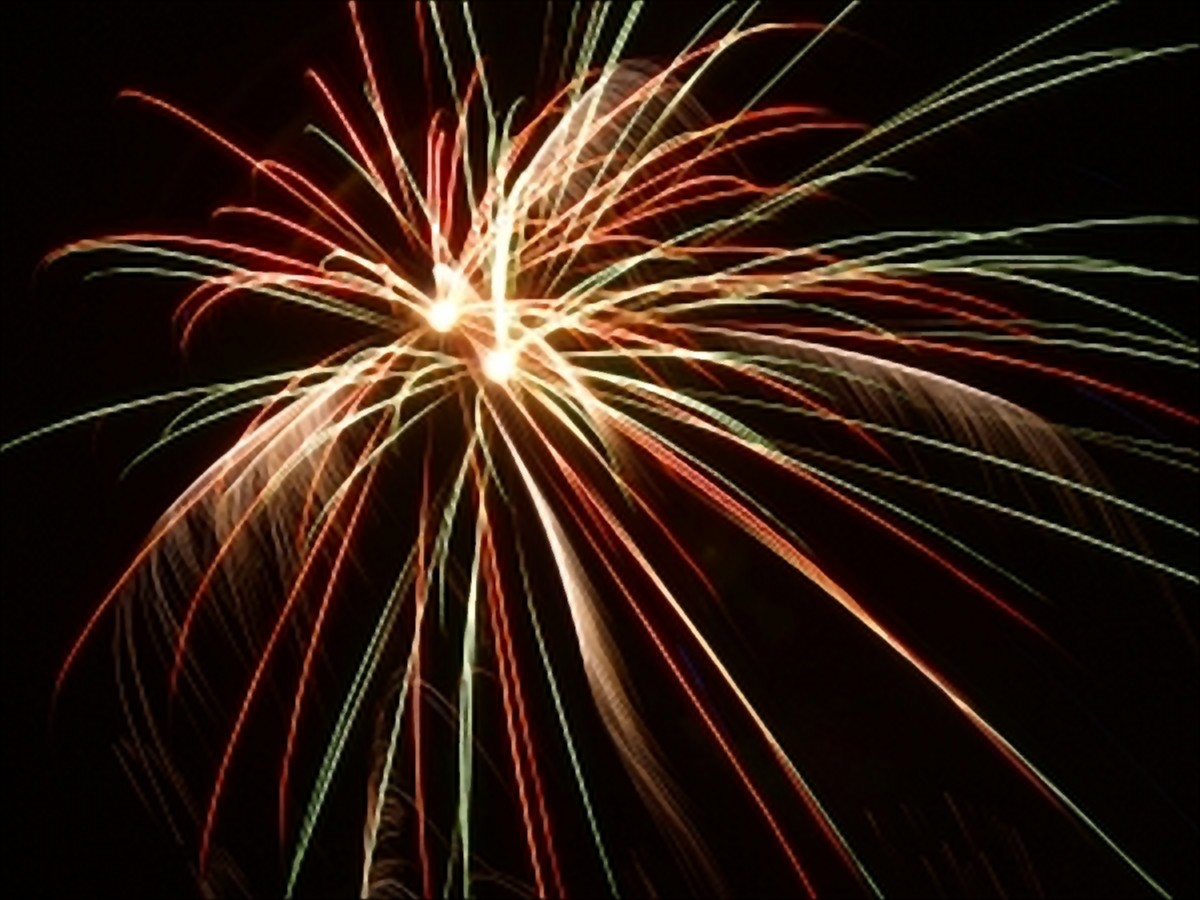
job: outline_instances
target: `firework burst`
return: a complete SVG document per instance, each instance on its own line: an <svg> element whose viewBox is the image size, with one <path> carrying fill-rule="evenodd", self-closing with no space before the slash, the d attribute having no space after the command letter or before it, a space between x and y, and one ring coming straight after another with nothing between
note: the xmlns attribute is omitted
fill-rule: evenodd
<svg viewBox="0 0 1200 900"><path fill-rule="evenodd" d="M414 6L425 89L446 82L453 102L422 121L388 95L367 12L348 7L365 83L362 97L340 92L318 71L306 73L326 124L308 129L344 178L259 155L172 101L136 90L123 94L184 124L254 173L256 201L217 208L211 233L122 233L73 242L48 256L110 258L98 274L166 276L193 282L174 316L185 349L224 309L253 299L298 306L356 330L312 365L112 405L21 436L5 449L68 426L156 404L183 406L136 464L203 430L237 422L237 438L165 511L67 655L58 688L101 622L121 622L121 696L134 734L139 775L176 823L195 821L198 875L208 881L219 856L230 787L258 713L276 716L274 818L288 856L287 892L296 892L348 750L373 728L360 889L363 895L470 895L482 889L565 897L584 846L606 893L640 891L589 767L588 721L599 722L639 798L697 890L723 879L634 686L650 672L687 712L718 777L728 779L804 895L822 892L811 858L829 858L868 895L887 891L882 882L728 653L713 566L687 538L681 510L762 551L844 613L987 741L997 756L1157 895L1169 891L963 687L806 543L816 527L788 498L840 510L866 533L899 544L1013 625L1048 641L1022 574L911 501L913 489L1091 547L1173 584L1195 585L1195 575L1139 538L1138 526L1195 537L1191 525L1110 492L1082 451L1085 441L1191 473L1187 448L1057 424L967 377L975 368L1083 391L1171 427L1196 425L1193 413L1070 360L1072 349L1194 370L1196 345L1163 321L1097 294L1086 279L1132 278L1155 290L1188 275L1054 248L1098 231L1188 224L1168 216L1041 222L986 230L892 229L798 240L790 215L863 183L899 178L902 154L979 115L1089 75L1174 56L1191 46L1038 55L1051 40L1103 8L1054 24L873 127L812 106L771 102L772 87L840 32L854 4L827 23L761 22L752 7L717 10L673 58L656 64L624 59L642 5L573 7L556 87L534 110L501 99L471 7ZM164 715L188 698L212 710L218 740L200 792L172 758ZM731 110L710 110L704 90L730 57L785 42L784 62ZM763 147L827 143L777 181L761 177L750 162ZM1039 297L1095 316L1101 324L1031 315ZM510 817L499 827L477 810L500 781ZM248 661L231 688L213 653ZM507 859L496 831L516 828L519 859ZM974 486L946 476L964 462L977 466ZM386 586L360 572L390 566ZM555 60L546 52L540 81L553 80Z"/></svg>

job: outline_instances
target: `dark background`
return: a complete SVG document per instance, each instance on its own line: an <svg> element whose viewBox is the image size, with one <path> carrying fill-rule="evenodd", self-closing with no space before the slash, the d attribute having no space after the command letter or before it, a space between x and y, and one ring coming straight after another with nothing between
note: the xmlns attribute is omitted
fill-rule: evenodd
<svg viewBox="0 0 1200 900"><path fill-rule="evenodd" d="M204 229L211 207L253 194L243 167L167 116L115 96L133 86L175 101L258 152L287 154L307 120L326 116L301 74L312 64L354 99L360 78L350 18L341 6L30 4L5 11L4 436L117 400L258 370L308 357L324 343L271 315L228 316L181 361L168 321L178 286L123 280L82 283L86 263L33 275L40 257L69 240L111 231ZM865 539L855 522L813 505L822 527L803 533L831 572L862 595L885 598L888 621L934 658L1055 781L1178 897L1196 893L1196 593L1054 538L958 510L941 510L959 531L1018 563L1053 602L1035 613L1065 652L1040 644L886 540ZM51 729L50 697L54 674L94 604L127 563L158 513L220 445L198 440L122 482L118 473L164 422L154 413L116 417L23 447L3 457L3 596L6 679L5 874L25 896L189 896L194 847L177 848L155 812L139 802L111 747L123 736L106 626L98 631L68 682ZM910 673L765 558L685 515L682 535L706 558L742 637L740 672L784 738L884 888L893 893L1123 895L1144 893L1113 855L1024 785ZM974 121L900 161L919 178L913 185L853 194L809 224L817 236L892 225L977 226L1150 213L1196 214L1194 54L1084 80ZM777 91L872 122L1081 7L1034 5L867 4ZM796 888L752 809L717 777L719 759L688 755L690 734L678 696L642 694L650 722L678 724L666 747L702 823L713 828L725 878L737 890L790 895ZM1100 15L1033 54L1179 43L1196 37L1184 4L1130 5ZM1056 419L1184 443L1195 435L1153 415L985 371L982 381ZM541 31L542 9L496 3L479 17L485 53L501 55L495 80L525 94ZM1096 454L1117 491L1186 518L1196 499L1195 484L1153 465ZM1138 262L1186 269L1193 263L1194 229L1151 229L1089 239L1084 246ZM222 820L254 894L278 892L275 833L240 835L236 822L256 822L252 802L236 800ZM626 54L666 58L704 18L694 6L652 3ZM359 822L350 807L343 837L327 837L315 860L312 890L356 891ZM1114 282L1102 291L1196 335L1195 291ZM364 20L379 68L414 65L411 18L402 8L366 8ZM1168 369L1087 359L1085 369L1182 404L1194 401L1195 380ZM742 97L765 74L750 57L715 81L714 104ZM421 83L396 76L390 89L418 122L425 116ZM1186 566L1196 547L1153 533L1157 556ZM774 12L828 20L838 6L790 4ZM609 813L632 823L635 809L614 786ZM577 831L563 852L589 856L586 833ZM599 784L621 775L598 749ZM652 858L638 861L656 880L669 871ZM636 894L636 867L623 866L623 885ZM769 765L751 762L773 790ZM815 843L815 873L829 869Z"/></svg>

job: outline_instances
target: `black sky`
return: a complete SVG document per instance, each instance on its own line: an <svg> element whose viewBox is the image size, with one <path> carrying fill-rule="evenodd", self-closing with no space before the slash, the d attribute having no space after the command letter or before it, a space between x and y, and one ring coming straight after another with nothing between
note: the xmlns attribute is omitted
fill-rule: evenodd
<svg viewBox="0 0 1200 900"><path fill-rule="evenodd" d="M182 362L172 342L170 289L82 281L83 265L33 276L40 257L71 239L118 230L207 227L208 210L252 191L243 169L168 117L115 97L132 86L176 101L262 152L284 153L310 118L324 116L301 75L309 64L331 74L350 95L360 79L350 18L340 5L36 4L5 10L3 432L6 437L104 403L241 373L254 364L275 320L234 317ZM1197 593L1058 540L951 511L963 534L1002 545L1053 602L1037 614L1063 648L1061 654L972 605L977 602L888 542L864 542L855 524L830 513L811 538L832 571L867 595L888 597L890 619L957 677L1018 742L1178 897L1197 893ZM192 847L177 848L158 817L137 798L111 747L123 736L107 628L101 628L70 680L50 728L53 676L91 609L131 557L148 527L214 447L198 444L121 482L119 472L163 423L152 415L114 418L2 456L5 701L5 874L23 896L191 896ZM942 842L976 866L962 888L992 895L977 854L987 855L1005 892L1070 896L1127 895L1141 890L1114 856L1021 782L933 696L836 614L797 608L780 566L722 543L722 534L686 524L683 532L710 552L725 601L740 612L750 681L791 740L868 860L900 894L922 895L950 871ZM1087 80L959 128L903 162L917 178L910 187L854 196L815 227L978 226L1100 216L1196 213L1194 53ZM866 3L847 21L848 33L831 40L779 88L781 95L873 121L1082 6ZM1058 52L1182 43L1197 36L1184 4L1129 4L1096 17L1052 45ZM1050 417L1187 444L1195 434L1143 413L987 373L989 387L1011 390ZM490 3L481 30L486 53L497 55L497 83L525 78L541 30L541 7ZM1148 464L1099 455L1116 490L1179 516L1194 516L1196 485ZM1096 243L1137 263L1194 269L1195 229L1154 229ZM631 45L633 55L669 56L703 18L690 4L650 3ZM1197 335L1196 292L1112 284L1111 295ZM1092 371L1194 408L1196 381L1167 369L1098 361ZM729 884L782 895L796 892L785 867L751 872L740 852L770 839L733 831L721 856ZM415 53L409 18L392 6L363 13L378 60ZM278 891L276 838L270 829L237 845L243 853L261 845L263 861L248 866L256 896ZM352 830L320 860L319 890L355 891L357 859L339 862L335 847L355 852ZM701 820L720 828L754 815L733 792L693 796ZM747 63L718 86L716 102L739 97L763 75ZM829 19L837 4L776 5L777 14ZM318 350L292 328L275 362ZM677 700L645 696L652 719L675 722ZM683 783L704 784L707 761L679 759ZM1181 565L1196 547L1163 541L1161 554ZM424 108L420 85L405 81L413 109ZM1036 882L1018 858L1027 847ZM933 878L914 859L930 857Z"/></svg>

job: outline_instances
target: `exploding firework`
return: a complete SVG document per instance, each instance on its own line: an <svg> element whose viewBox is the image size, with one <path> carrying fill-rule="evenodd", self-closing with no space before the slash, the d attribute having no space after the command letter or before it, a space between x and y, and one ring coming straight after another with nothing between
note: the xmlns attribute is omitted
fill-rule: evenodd
<svg viewBox="0 0 1200 900"><path fill-rule="evenodd" d="M1081 797L989 709L987 694L960 683L918 630L836 558L905 549L959 602L994 611L986 627L1052 648L1034 572L939 502L1088 548L1178 589L1197 580L1171 548L1192 526L1110 489L1085 455L1088 447L1192 474L1194 455L1177 441L1124 435L1040 415L1035 389L1116 405L1168 435L1196 425L1192 413L1113 374L1093 357L1195 369L1195 345L1166 319L1096 289L1122 278L1164 293L1191 279L1167 269L1078 250L1107 233L1190 224L1169 216L1088 217L985 228L893 226L827 233L804 214L904 178L904 158L977 117L1083 78L1174 57L1191 46L1052 54L1045 49L1101 7L1035 32L875 126L774 97L776 86L853 24L852 6L825 22L766 21L751 7L726 6L702 18L674 57L650 62L626 58L643 7L583 6L545 15L536 104L509 103L488 63L488 30L471 7L414 6L422 91L393 98L368 12L349 7L365 90L343 91L317 70L306 73L324 123L310 126L304 164L267 157L171 100L133 89L123 95L167 115L253 174L253 198L219 206L205 232L134 231L72 242L46 260L95 259L95 275L167 277L190 282L174 315L184 350L247 302L295 312L331 339L307 364L108 406L19 436L7 449L69 426L164 404L174 415L136 465L216 429L231 439L167 509L67 653L60 690L99 627L117 620L121 695L132 733L131 771L195 852L198 875L210 891L228 888L231 785L244 761L271 758L274 831L287 852L286 891L297 892L358 748L368 746L359 887L365 895L639 893L647 890L639 841L669 854L686 890L717 890L738 874L697 791L711 788L798 893L889 890L827 780L810 775L802 738L739 642L739 610L727 608L730 553L794 583L800 603L822 602L864 635L861 647L958 715L1038 799L1078 825L1148 893L1170 892ZM741 97L711 87L729 67L786 45L779 64ZM181 709L197 716L208 753L178 754ZM652 830L612 821L632 806L624 791L651 814ZM854 547L828 550L827 527Z"/></svg>

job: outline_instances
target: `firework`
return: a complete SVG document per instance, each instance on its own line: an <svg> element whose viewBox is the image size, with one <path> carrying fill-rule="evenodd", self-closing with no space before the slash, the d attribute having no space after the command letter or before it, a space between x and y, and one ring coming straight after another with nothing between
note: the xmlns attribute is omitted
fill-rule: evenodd
<svg viewBox="0 0 1200 900"><path fill-rule="evenodd" d="M1098 231L1188 224L1166 215L1043 222L990 229L893 229L801 238L789 216L859 184L900 178L903 154L980 115L1087 76L1178 54L1191 46L1038 55L1053 38L1101 10L1083 11L989 60L878 125L868 126L810 106L771 101L771 88L837 34L852 6L827 23L759 22L752 8L724 7L705 20L675 57L657 64L624 59L643 7L583 6L571 12L556 89L532 111L500 96L470 7L415 6L425 88L447 83L452 102L414 127L412 110L389 96L367 14L348 8L366 87L362 97L338 91L316 70L306 74L324 115L311 137L347 175L338 182L255 152L171 101L136 90L124 94L186 125L254 174L256 200L217 208L211 233L121 233L69 243L47 258L102 257L99 274L165 276L194 282L176 308L184 348L227 308L252 300L298 306L356 331L311 365L117 404L36 430L6 447L123 410L177 403L178 413L135 464L211 427L237 422L237 438L167 509L68 652L59 689L97 628L115 616L121 624L121 687L141 779L177 822L195 820L198 874L212 884L233 776L264 707L281 717L274 749L276 830L288 853L287 892L296 891L351 746L373 734L363 837L361 894L472 894L486 886L538 896L566 896L583 845L606 893L639 892L580 735L594 718L692 886L718 886L722 877L636 686L649 672L688 714L718 777L741 790L743 809L807 896L822 890L810 859L828 857L867 894L887 891L875 870L727 652L713 567L687 538L681 508L768 555L836 608L943 701L1049 804L1080 825L1150 891L1170 895L1147 868L962 687L806 543L816 526L778 494L842 512L866 533L898 543L1011 624L1045 640L1028 583L995 553L911 504L913 489L1082 544L1184 587L1197 580L1180 561L1152 551L1126 523L1195 537L1192 526L1109 491L1080 448L1086 441L1192 472L1186 448L1057 424L963 375L977 368L1084 391L1170 427L1196 425L1194 414L1062 356L1065 349L1195 368L1195 345L1165 322L1098 294L1086 279L1128 277L1154 289L1190 279L1171 271L1052 248ZM163 711L190 699L213 709L219 739L200 793L172 757ZM781 40L792 44L783 64L730 110L708 111L704 89L730 57ZM762 147L826 139L840 141L772 181L748 164ZM495 861L496 825L479 821L480 795L500 782L519 859ZM1004 489L942 476L967 461L1008 482ZM1032 316L1042 296L1098 321ZM386 586L355 574L364 558L388 567ZM246 662L231 688L215 651Z"/></svg>

